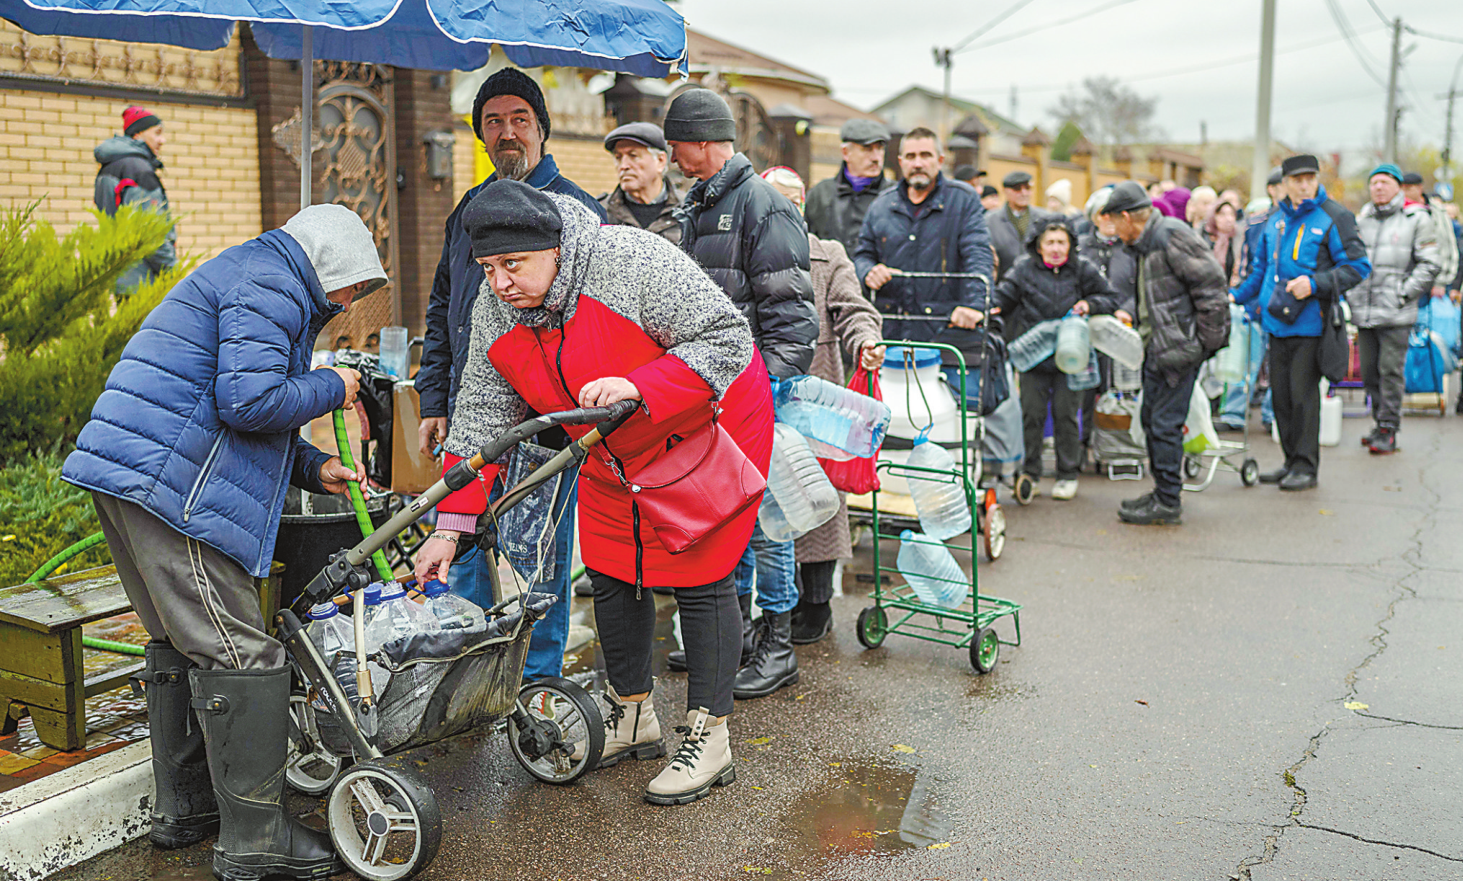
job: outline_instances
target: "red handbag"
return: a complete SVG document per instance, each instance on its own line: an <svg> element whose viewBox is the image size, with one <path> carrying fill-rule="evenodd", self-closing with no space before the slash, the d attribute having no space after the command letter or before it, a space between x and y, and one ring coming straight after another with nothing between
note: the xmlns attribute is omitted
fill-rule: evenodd
<svg viewBox="0 0 1463 881"><path fill-rule="evenodd" d="M671 554L680 554L692 548L701 539L759 501L766 486L765 478L718 421L719 408L705 427L678 442L633 475L624 475L617 459L605 451L605 460L624 488L631 493L643 521L649 526L662 546Z"/></svg>
<svg viewBox="0 0 1463 881"><path fill-rule="evenodd" d="M856 494L865 494L881 488L875 465L878 449L870 458L855 458L843 461L819 458L819 462L834 487L839 490ZM867 395L871 389L873 399L883 401L882 393L877 373L872 374L872 390L870 386L871 375L860 362L848 385L848 389Z"/></svg>

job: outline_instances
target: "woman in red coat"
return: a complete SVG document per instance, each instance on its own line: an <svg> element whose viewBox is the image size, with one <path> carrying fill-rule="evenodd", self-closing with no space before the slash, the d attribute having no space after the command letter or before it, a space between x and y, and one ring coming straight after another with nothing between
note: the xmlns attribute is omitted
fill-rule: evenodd
<svg viewBox="0 0 1463 881"><path fill-rule="evenodd" d="M463 218L486 278L473 312L470 351L447 442L448 467L524 419L529 410L544 413L637 399L643 405L583 465L579 486L581 552L594 587L595 616L609 681L603 767L627 757L652 758L666 754L651 700L651 653L655 615L652 586L675 588L688 662L688 721L681 746L644 795L652 804L686 804L735 779L725 720L733 708L732 686L741 652L740 614L731 575L751 535L759 506L753 503L678 555L665 550L641 515L641 507L613 470L632 476L708 423L718 401L720 424L765 477L771 454L773 414L768 378L745 319L726 295L689 257L660 237L632 227L604 226L572 200L547 195L519 182L502 180L485 187L470 204ZM418 578L445 577L460 533L471 532L496 469L489 467L480 481L441 503L438 529L416 557ZM577 438L590 428L570 428Z"/></svg>

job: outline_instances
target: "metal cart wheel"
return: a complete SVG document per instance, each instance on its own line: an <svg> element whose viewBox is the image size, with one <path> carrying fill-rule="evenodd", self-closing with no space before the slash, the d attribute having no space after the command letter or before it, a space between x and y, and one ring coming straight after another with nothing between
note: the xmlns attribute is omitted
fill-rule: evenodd
<svg viewBox="0 0 1463 881"><path fill-rule="evenodd" d="M869 606L862 610L857 618L856 635L859 642L866 648L871 649L878 648L884 640L888 631L887 615L881 607L875 606Z"/></svg>
<svg viewBox="0 0 1463 881"><path fill-rule="evenodd" d="M1001 556L1006 540L1006 520L1003 508L997 503L992 503L986 511L985 519L984 538L986 554L989 561L994 562Z"/></svg>
<svg viewBox="0 0 1463 881"><path fill-rule="evenodd" d="M978 630L972 640L969 647L971 664L977 673L985 674L994 669L999 657L1000 643L997 635L993 628L986 627Z"/></svg>
<svg viewBox="0 0 1463 881"><path fill-rule="evenodd" d="M306 795L319 796L328 791L337 779L344 765L344 760L324 747L319 735L314 712L305 695L291 695L289 733L285 772L285 780L293 789Z"/></svg>
<svg viewBox="0 0 1463 881"><path fill-rule="evenodd" d="M1201 472L1202 466L1200 459L1196 456L1186 454L1183 460L1183 470L1186 478L1191 479L1197 478Z"/></svg>
<svg viewBox="0 0 1463 881"><path fill-rule="evenodd" d="M1243 486L1248 487L1256 485L1259 480L1259 463L1255 460L1251 458L1245 460L1242 464L1240 472L1240 476Z"/></svg>
<svg viewBox="0 0 1463 881"><path fill-rule="evenodd" d="M1016 477L1014 488L1014 496L1019 505L1024 506L1029 505L1035 497L1036 491L1036 483L1028 474L1022 473Z"/></svg>
<svg viewBox="0 0 1463 881"><path fill-rule="evenodd" d="M398 881L409 878L424 869L436 855L441 835L441 815L433 793L416 772L389 758L368 760L356 765L344 773L330 794L326 814L330 836L338 853L349 869L368 881Z"/></svg>
<svg viewBox="0 0 1463 881"><path fill-rule="evenodd" d="M521 765L538 780L553 784L568 784L598 765L603 753L605 734L603 719L595 702L580 686L566 679L549 677L525 685L520 691L518 704L507 719L507 731L512 752Z"/></svg>

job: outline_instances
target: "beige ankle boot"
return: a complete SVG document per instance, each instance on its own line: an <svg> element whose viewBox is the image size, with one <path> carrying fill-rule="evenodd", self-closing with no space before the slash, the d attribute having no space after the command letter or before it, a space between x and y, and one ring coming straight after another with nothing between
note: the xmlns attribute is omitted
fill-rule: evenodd
<svg viewBox="0 0 1463 881"><path fill-rule="evenodd" d="M713 717L703 708L688 713L688 725L674 729L684 735L684 739L668 765L648 786L644 797L648 803L663 805L686 804L707 796L713 786L725 786L735 781L735 775L730 748L728 728L725 717Z"/></svg>
<svg viewBox="0 0 1463 881"><path fill-rule="evenodd" d="M664 756L666 751L652 701L649 696L638 702L621 700L611 685L607 684L603 695L604 705L605 744L598 768L611 767L626 758L651 759ZM578 761L584 748L582 741L576 745L570 757L574 761Z"/></svg>

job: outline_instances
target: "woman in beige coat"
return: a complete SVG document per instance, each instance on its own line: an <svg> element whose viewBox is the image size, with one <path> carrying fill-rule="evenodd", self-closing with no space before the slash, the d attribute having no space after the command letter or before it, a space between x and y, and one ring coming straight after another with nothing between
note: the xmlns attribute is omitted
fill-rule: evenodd
<svg viewBox="0 0 1463 881"><path fill-rule="evenodd" d="M809 236L811 269L820 330L810 374L843 386L847 380L844 365L859 357L866 369L878 371L884 356L884 347L876 345L882 336L882 319L872 303L864 297L852 263L841 243ZM838 560L853 556L846 499L840 492L840 512L829 521L796 541L800 597L792 619L792 643L807 644L822 640L831 632L832 618L830 604L833 593L833 576ZM800 177L791 169L776 166L761 175L802 210L805 191Z"/></svg>

